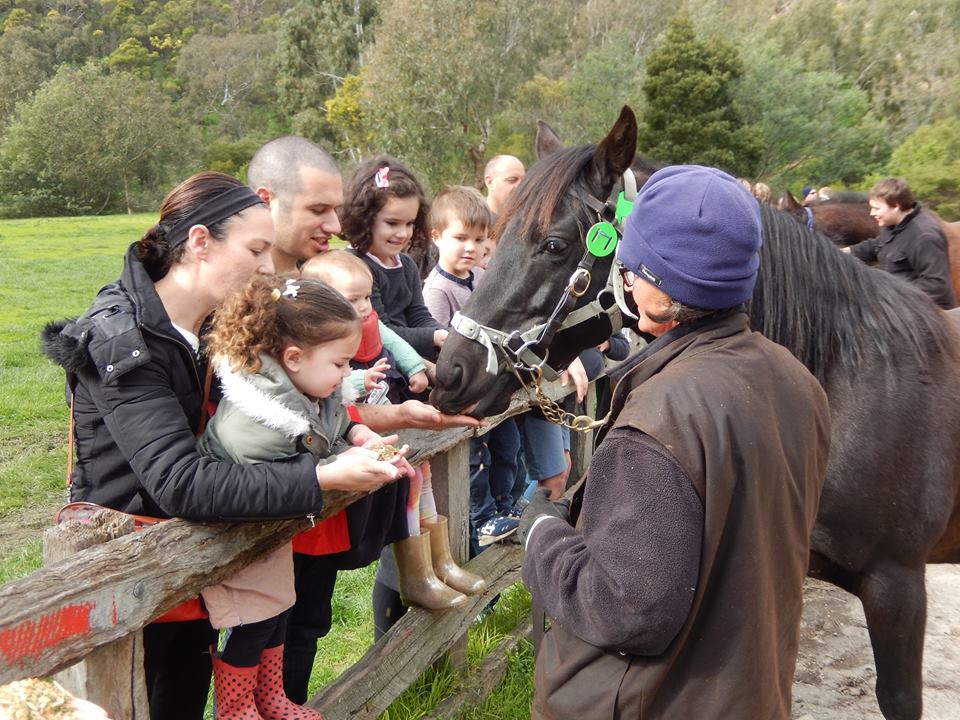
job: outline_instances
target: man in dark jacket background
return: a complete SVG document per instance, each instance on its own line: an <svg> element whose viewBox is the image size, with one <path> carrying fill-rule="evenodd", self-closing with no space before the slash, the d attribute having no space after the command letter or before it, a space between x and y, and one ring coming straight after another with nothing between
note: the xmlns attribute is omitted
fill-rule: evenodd
<svg viewBox="0 0 960 720"><path fill-rule="evenodd" d="M866 262L875 262L875 267L899 276L923 290L942 308L950 309L956 306L956 297L951 282L947 241L938 220L916 202L907 183L902 178L887 178L877 183L869 192L870 213L881 228L880 235L843 249Z"/></svg>
<svg viewBox="0 0 960 720"><path fill-rule="evenodd" d="M681 166L660 170L646 183L627 222L618 253L625 284L638 305L639 329L657 336L627 367L614 393L610 423L604 428L584 489L581 513L569 525L561 508L540 495L528 506L519 529L527 548L522 579L552 621L537 656L532 718L789 718L810 536L828 457L830 425L826 396L814 378L788 351L749 329L744 303L751 297L759 265L761 226L758 204L732 177L712 168Z"/></svg>

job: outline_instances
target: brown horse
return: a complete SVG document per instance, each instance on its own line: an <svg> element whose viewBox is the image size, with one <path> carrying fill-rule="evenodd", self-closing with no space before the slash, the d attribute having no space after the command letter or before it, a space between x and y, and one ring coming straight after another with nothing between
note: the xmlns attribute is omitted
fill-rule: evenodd
<svg viewBox="0 0 960 720"><path fill-rule="evenodd" d="M875 220L871 217L869 205L865 195L849 193L840 194L834 199L813 204L805 208L793 196L790 192L784 192L776 206L812 229L825 234L841 247L851 245L879 235L879 228ZM808 217L807 208L810 213Z"/></svg>
<svg viewBox="0 0 960 720"><path fill-rule="evenodd" d="M812 538L809 573L859 596L863 605L877 666L876 692L882 713L890 720L916 720L922 713L922 657L926 616L925 563L960 562L960 310L944 313L921 291L838 251L830 241L773 209L763 208L764 235L759 278L750 311L752 326L788 349L819 379L830 400L832 423L831 455ZM492 415L504 409L518 384L531 355L546 356L553 368L563 368L582 350L603 341L612 332L609 316L586 311L575 316L583 321L550 334L532 331L563 307L571 317L595 298L603 310L608 277L617 282L619 274L611 271L611 256L598 258L587 277L573 273L584 256L584 231L594 223L605 198L616 198L622 173L629 167L635 151L636 118L627 107L601 144L564 148L557 138L538 133L538 160L511 198L500 226L500 242L489 268L462 312L481 331L472 338L451 332L438 359L434 403L450 413L474 406L474 415ZM560 302L575 276L588 279L572 309Z"/></svg>

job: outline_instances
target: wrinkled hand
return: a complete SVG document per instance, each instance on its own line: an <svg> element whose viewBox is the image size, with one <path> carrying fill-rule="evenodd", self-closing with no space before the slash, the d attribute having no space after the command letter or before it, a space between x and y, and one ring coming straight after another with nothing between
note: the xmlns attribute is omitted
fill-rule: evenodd
<svg viewBox="0 0 960 720"><path fill-rule="evenodd" d="M409 400L396 407L400 409L401 418L396 427L436 430L441 430L454 427L481 427L484 423L478 419L465 415L444 415L436 408L428 404L414 400Z"/></svg>
<svg viewBox="0 0 960 720"><path fill-rule="evenodd" d="M375 389L380 380L386 378L386 372L390 370L390 365L386 357L378 359L375 365L364 371L363 376L365 389L369 392Z"/></svg>
<svg viewBox="0 0 960 720"><path fill-rule="evenodd" d="M579 358L575 358L570 364L567 369L562 372L560 378L560 385L566 387L572 381L576 391L576 397L578 402L582 402L586 395L589 383L586 372Z"/></svg>
<svg viewBox="0 0 960 720"><path fill-rule="evenodd" d="M538 488L530 502L524 509L520 519L516 537L520 544L525 546L528 534L535 521L540 517L547 516L556 517L568 523L570 512L570 501L565 499L555 502L549 500L550 491L546 488Z"/></svg>
<svg viewBox="0 0 960 720"><path fill-rule="evenodd" d="M426 371L421 371L410 376L408 386L411 392L418 393L422 392L428 388L429 380Z"/></svg>

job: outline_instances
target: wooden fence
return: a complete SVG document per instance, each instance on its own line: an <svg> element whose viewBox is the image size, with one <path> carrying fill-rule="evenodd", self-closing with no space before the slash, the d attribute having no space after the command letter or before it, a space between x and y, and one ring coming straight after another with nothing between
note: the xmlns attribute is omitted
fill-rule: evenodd
<svg viewBox="0 0 960 720"><path fill-rule="evenodd" d="M274 522L206 523L171 520L134 534L131 523L113 515L90 527L73 523L47 530L44 537L45 567L24 578L0 586L0 684L28 677L42 677L71 668L58 678L74 693L104 706L115 720L147 718L140 629L155 617L231 575L309 526L305 520ZM516 544L493 546L464 566L487 579L488 589L458 609L435 614L414 607L353 666L308 702L330 720L376 718L435 661L449 651L454 661L465 648L466 631L472 621L495 595L518 580L523 551ZM400 431L401 441L413 447L412 462L431 460L438 511L448 516L451 547L458 562L467 558L469 491L469 439L476 431L461 428L442 431ZM573 478L589 466L593 436L572 433ZM502 671L487 665L466 689L476 697L492 688ZM334 514L359 496L345 493L325 493L325 506L318 520ZM516 399L507 412L490 420L485 431L527 407L527 401ZM558 400L570 391L555 384L545 387L547 395ZM493 656L504 657L516 641L516 633Z"/></svg>

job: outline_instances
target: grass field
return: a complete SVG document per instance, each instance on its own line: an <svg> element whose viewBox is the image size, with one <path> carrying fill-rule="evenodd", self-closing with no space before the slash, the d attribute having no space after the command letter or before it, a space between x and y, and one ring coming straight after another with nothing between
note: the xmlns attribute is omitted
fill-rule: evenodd
<svg viewBox="0 0 960 720"><path fill-rule="evenodd" d="M118 277L126 247L157 219L151 214L124 216L0 221L0 584L32 572L41 565L39 534L64 498L68 413L64 399L62 370L40 355L39 332L47 321L82 314L99 288ZM374 572L373 567L340 575L334 600L334 629L319 645L317 662L311 682L311 694L355 662L367 648L373 636L370 596ZM511 659L511 673L494 694L479 707L464 710L463 720L506 720L528 718L531 688L532 652L526 643ZM472 666L479 662L529 610L529 597L520 586L507 590L494 613L471 628L468 659ZM456 689L459 677L449 670L430 671L382 715L389 720L413 720L426 714L443 697Z"/></svg>

